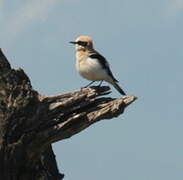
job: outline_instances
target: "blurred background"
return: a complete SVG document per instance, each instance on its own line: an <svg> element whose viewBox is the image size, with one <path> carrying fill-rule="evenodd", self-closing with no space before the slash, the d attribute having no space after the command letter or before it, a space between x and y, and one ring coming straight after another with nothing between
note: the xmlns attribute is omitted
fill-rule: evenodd
<svg viewBox="0 0 183 180"><path fill-rule="evenodd" d="M78 75L75 69L75 47L68 43L80 35L88 35L93 37L95 48L108 59L114 74L127 94L138 96L138 100L127 108L124 114L115 119L100 122L71 138L53 145L59 168L66 175L65 180L146 180L183 180L183 146L182 141L183 113L182 103L183 79L183 0L102 0L35 0L27 1L19 0L10 2L4 0L0 0L0 46L14 68L22 67L30 78L34 88L42 94L51 95L76 90L89 83ZM120 97L120 95L113 87L111 97Z"/></svg>

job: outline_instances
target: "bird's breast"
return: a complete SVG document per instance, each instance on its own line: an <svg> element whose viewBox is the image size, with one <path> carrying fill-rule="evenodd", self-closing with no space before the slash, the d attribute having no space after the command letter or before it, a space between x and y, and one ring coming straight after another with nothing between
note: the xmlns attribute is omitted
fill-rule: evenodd
<svg viewBox="0 0 183 180"><path fill-rule="evenodd" d="M100 64L97 59L93 59L87 56L83 56L79 58L77 56L76 67L76 68L80 75L85 78L92 81L96 81L105 80L108 75L107 74L105 70L105 68L104 70Z"/></svg>

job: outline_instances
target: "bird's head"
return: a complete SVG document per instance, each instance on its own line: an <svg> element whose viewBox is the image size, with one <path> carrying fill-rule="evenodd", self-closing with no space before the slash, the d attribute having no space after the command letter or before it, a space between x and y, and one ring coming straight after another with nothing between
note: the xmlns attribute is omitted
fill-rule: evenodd
<svg viewBox="0 0 183 180"><path fill-rule="evenodd" d="M92 49L93 47L93 45L92 38L88 36L80 36L74 41L69 42L76 45L76 50L83 50Z"/></svg>

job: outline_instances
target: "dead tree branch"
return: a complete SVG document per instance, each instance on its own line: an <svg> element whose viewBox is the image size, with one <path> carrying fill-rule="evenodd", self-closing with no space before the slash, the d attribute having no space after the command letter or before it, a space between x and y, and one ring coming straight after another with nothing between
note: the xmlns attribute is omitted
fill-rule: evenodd
<svg viewBox="0 0 183 180"><path fill-rule="evenodd" d="M62 179L63 175L59 174L51 147L52 143L68 138L87 128L94 123L104 119L111 119L122 114L127 106L136 100L136 96L127 96L116 99L109 97L104 97L110 93L110 89L108 86L84 88L77 91L67 93L53 96L44 96L40 94L32 88L30 81L22 69L16 70L12 69L8 61L0 50L0 171L2 179L28 180L33 179L43 180L50 179ZM23 167L24 171L21 170Z"/></svg>

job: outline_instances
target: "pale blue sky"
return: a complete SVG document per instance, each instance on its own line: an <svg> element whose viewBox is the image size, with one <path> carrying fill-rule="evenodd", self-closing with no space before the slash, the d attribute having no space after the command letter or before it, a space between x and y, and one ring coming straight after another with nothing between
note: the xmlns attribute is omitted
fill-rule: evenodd
<svg viewBox="0 0 183 180"><path fill-rule="evenodd" d="M34 0L30 1L20 0L9 2L4 0L0 0L0 45L13 66L23 68L31 79L33 87L41 93L50 95L78 89L88 83L76 73L75 66L74 47L68 42L80 35L89 35L93 37L96 49L102 53L109 61L114 74L127 94L134 94L140 98L128 108L122 116L108 121L101 121L79 134L67 140L54 144L54 149L56 154L59 167L65 174L65 180L172 180L183 180L183 146L182 142L183 112L182 113L183 71L183 0L110 0ZM111 97L120 97L114 88Z"/></svg>

